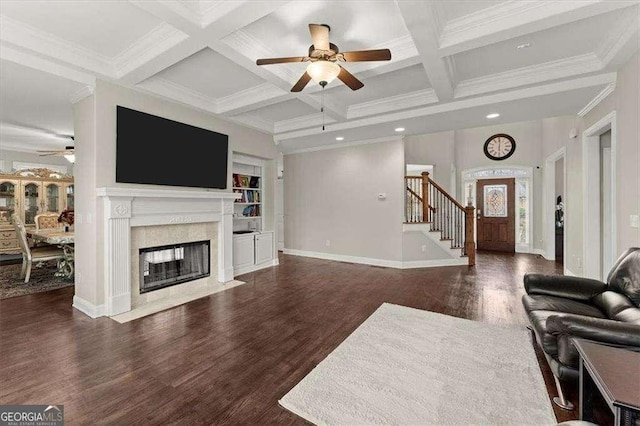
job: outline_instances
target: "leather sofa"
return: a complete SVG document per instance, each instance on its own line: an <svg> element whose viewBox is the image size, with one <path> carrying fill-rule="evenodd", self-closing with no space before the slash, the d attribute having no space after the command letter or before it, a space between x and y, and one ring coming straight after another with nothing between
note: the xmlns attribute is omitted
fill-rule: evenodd
<svg viewBox="0 0 640 426"><path fill-rule="evenodd" d="M522 301L538 343L542 350L553 373L559 396L553 399L555 403L564 409L573 409L573 404L564 398L559 380L576 380L579 376L579 356L572 342L572 338L581 338L609 345L622 346L640 351L640 248L629 248L615 263L607 278L607 282L577 277L526 274L524 278L525 294Z"/></svg>

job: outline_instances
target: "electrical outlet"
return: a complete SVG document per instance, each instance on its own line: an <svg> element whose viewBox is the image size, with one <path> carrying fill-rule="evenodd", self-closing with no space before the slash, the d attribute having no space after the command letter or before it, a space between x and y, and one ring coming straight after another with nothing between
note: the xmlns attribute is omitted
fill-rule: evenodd
<svg viewBox="0 0 640 426"><path fill-rule="evenodd" d="M427 245L422 245L421 247L421 251L424 252L426 252L427 247L425 246Z"/></svg>
<svg viewBox="0 0 640 426"><path fill-rule="evenodd" d="M630 226L633 228L640 228L640 216L638 215L630 215Z"/></svg>
<svg viewBox="0 0 640 426"><path fill-rule="evenodd" d="M331 243L330 240L326 240L325 245L327 246L325 247L330 247Z"/></svg>

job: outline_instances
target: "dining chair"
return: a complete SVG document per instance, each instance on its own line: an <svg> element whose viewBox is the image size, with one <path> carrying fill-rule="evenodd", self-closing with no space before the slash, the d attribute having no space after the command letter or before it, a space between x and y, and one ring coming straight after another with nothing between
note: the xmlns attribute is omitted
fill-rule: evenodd
<svg viewBox="0 0 640 426"><path fill-rule="evenodd" d="M58 213L50 212L48 213L42 213L35 216L35 220L36 230L42 229L55 228L61 227L58 221L58 217L59 217Z"/></svg>
<svg viewBox="0 0 640 426"><path fill-rule="evenodd" d="M30 248L27 240L26 231L23 223L18 217L14 216L12 222L17 235L19 244L22 251L23 260L20 278L24 276L25 284L29 282L33 262L42 262L52 260L60 260L64 258L64 251L60 248L49 245L49 246Z"/></svg>

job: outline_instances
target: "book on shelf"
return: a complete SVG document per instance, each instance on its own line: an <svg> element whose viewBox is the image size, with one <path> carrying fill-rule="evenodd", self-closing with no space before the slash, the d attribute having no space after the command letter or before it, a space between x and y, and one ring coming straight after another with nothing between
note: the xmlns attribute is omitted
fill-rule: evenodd
<svg viewBox="0 0 640 426"><path fill-rule="evenodd" d="M245 217L249 217L260 216L260 210L259 205L252 205L244 208L242 214Z"/></svg>

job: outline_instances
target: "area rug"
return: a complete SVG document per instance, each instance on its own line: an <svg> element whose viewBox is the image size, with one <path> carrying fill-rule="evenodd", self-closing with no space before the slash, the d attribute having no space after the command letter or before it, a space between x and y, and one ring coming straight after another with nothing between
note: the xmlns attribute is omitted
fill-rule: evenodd
<svg viewBox="0 0 640 426"><path fill-rule="evenodd" d="M36 293L44 292L74 285L73 279L69 280L54 276L57 270L56 261L50 261L39 264L33 264L29 282L25 283L23 277L21 280L20 275L22 263L8 265L4 264L0 266L0 300L20 296Z"/></svg>
<svg viewBox="0 0 640 426"><path fill-rule="evenodd" d="M279 401L283 407L315 424L349 425L380 424L415 425L556 425L556 421L531 342L531 336L524 326L493 325L385 303L381 306L335 350Z"/></svg>

